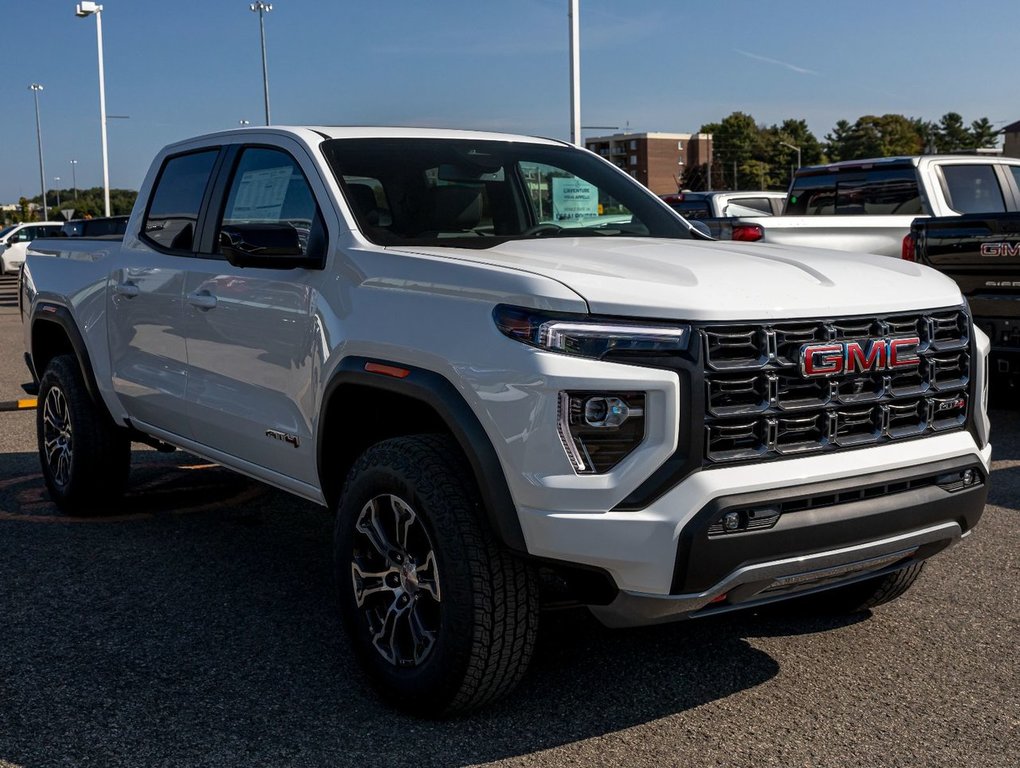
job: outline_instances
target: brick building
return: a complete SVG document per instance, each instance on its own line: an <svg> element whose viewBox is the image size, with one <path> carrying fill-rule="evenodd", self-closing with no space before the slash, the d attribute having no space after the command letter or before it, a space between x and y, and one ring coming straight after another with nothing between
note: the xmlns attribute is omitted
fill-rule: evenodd
<svg viewBox="0 0 1020 768"><path fill-rule="evenodd" d="M700 165L711 161L712 134L668 133L621 133L608 136L587 138L584 144L588 149L604 157L629 173L657 194L677 193L685 168L690 165Z"/></svg>

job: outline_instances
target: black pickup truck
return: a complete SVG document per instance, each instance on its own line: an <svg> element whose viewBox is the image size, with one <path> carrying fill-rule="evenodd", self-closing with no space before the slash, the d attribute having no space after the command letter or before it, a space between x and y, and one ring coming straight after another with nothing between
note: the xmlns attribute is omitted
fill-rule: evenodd
<svg viewBox="0 0 1020 768"><path fill-rule="evenodd" d="M903 248L903 257L935 268L954 279L969 302L975 323L991 338L991 354L992 394L1003 395L1008 384L1014 394L1020 386L1020 213L976 214L915 220Z"/></svg>

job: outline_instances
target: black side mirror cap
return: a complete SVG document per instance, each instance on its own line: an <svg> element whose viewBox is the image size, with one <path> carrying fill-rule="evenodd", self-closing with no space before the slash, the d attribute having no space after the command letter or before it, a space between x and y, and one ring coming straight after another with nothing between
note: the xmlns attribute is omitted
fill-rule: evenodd
<svg viewBox="0 0 1020 768"><path fill-rule="evenodd" d="M226 225L221 228L219 236L220 250L231 265L242 268L251 267L274 269L292 269L296 268L319 269L323 267L322 258L306 256L300 242L298 230L289 224L275 223L247 223Z"/></svg>

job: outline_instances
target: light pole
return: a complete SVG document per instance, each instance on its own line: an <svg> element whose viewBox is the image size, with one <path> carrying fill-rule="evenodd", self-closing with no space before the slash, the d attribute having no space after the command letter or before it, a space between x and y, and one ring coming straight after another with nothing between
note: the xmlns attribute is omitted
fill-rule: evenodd
<svg viewBox="0 0 1020 768"><path fill-rule="evenodd" d="M796 147L792 144L788 144L785 142L778 142L784 147L788 147L793 150L797 153L797 167L799 171L801 164L801 147Z"/></svg>
<svg viewBox="0 0 1020 768"><path fill-rule="evenodd" d="M265 34L264 27L264 14L272 11L272 4L258 0L250 5L250 11L259 13L259 20L261 44L262 61L264 88L265 124L270 126L270 109L269 92Z"/></svg>
<svg viewBox="0 0 1020 768"><path fill-rule="evenodd" d="M570 32L570 90L571 112L571 135L572 143L576 146L582 146L581 129L580 90L580 60L579 27L579 0L568 0L568 8Z"/></svg>
<svg viewBox="0 0 1020 768"><path fill-rule="evenodd" d="M60 187L59 189L60 176L54 177L56 197L56 207L59 212L61 206L60 199Z"/></svg>
<svg viewBox="0 0 1020 768"><path fill-rule="evenodd" d="M33 91L35 104L35 108L37 132L37 139L39 160L42 212L42 221L46 221L48 217L46 202L45 177L43 158L43 153L41 133L41 126L38 93L44 89L43 85L36 83L32 83L28 88Z"/></svg>
<svg viewBox="0 0 1020 768"><path fill-rule="evenodd" d="M78 160L72 158L69 162L72 168L72 178L74 199L76 202L78 198L77 194L76 179L76 165L78 164Z"/></svg>
<svg viewBox="0 0 1020 768"><path fill-rule="evenodd" d="M76 16L82 18L92 15L96 17L100 103L100 115L103 169L105 216L109 217L111 213L108 156L107 125L105 94L105 80L103 54L102 26L101 22L103 6L94 2L84 0L76 5Z"/></svg>

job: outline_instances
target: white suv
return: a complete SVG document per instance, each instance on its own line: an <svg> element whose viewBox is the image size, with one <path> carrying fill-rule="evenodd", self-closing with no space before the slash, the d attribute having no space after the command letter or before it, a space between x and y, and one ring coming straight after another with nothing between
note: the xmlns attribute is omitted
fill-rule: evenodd
<svg viewBox="0 0 1020 768"><path fill-rule="evenodd" d="M63 222L36 222L15 224L0 231L0 274L8 275L17 274L25 259L28 244L36 239L60 236Z"/></svg>

